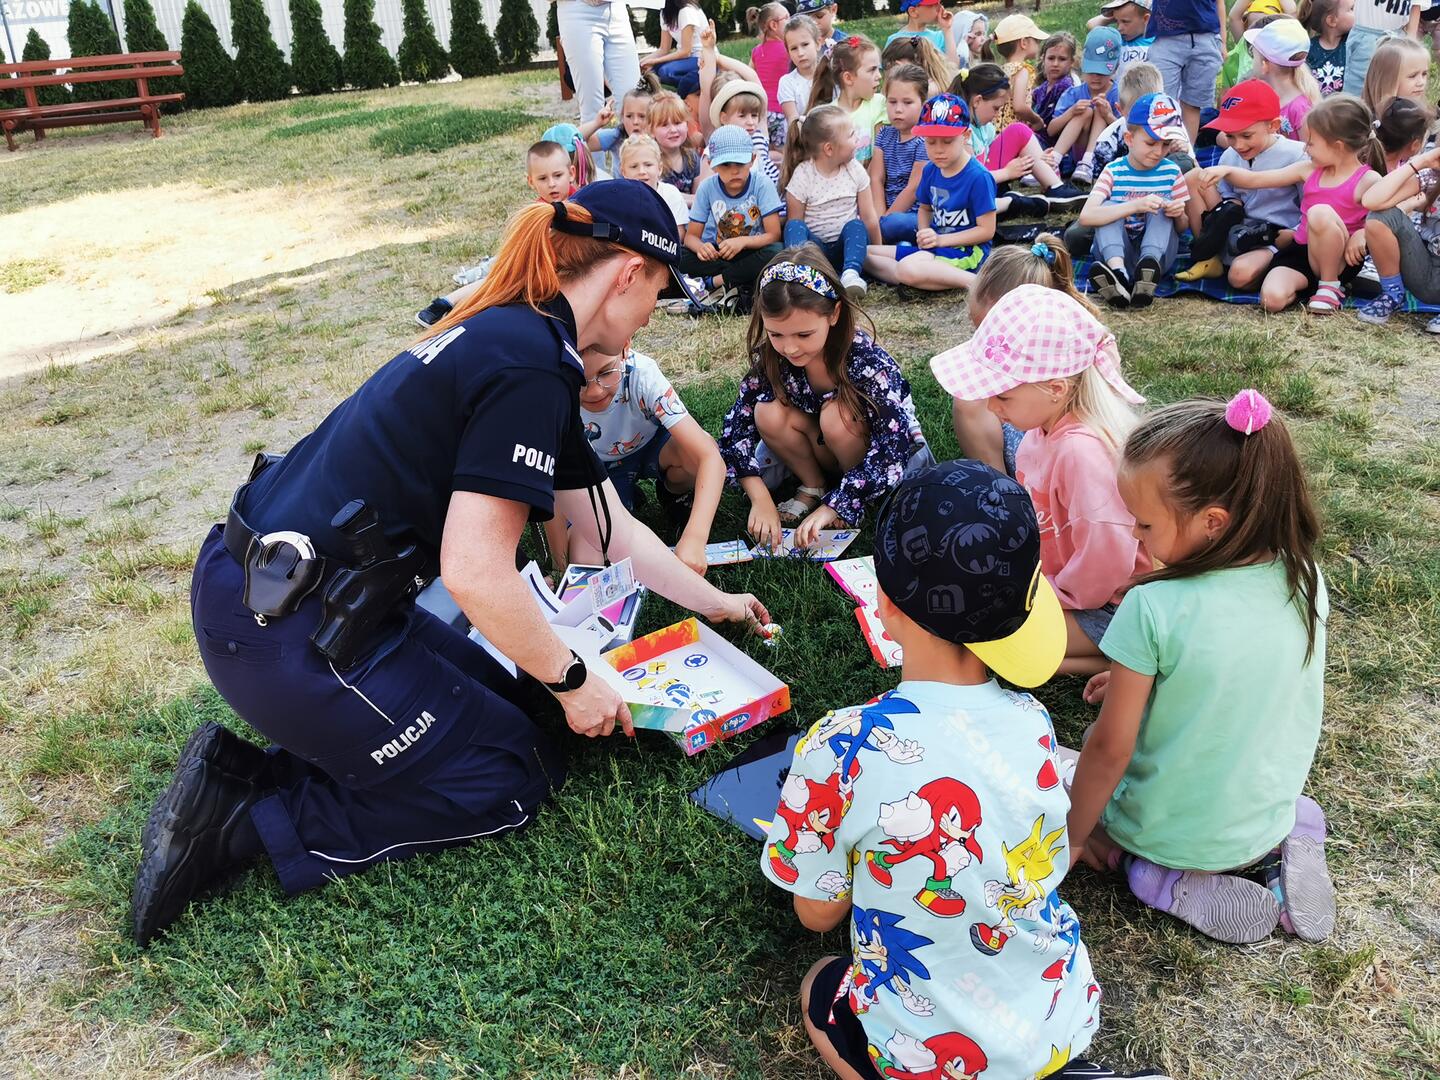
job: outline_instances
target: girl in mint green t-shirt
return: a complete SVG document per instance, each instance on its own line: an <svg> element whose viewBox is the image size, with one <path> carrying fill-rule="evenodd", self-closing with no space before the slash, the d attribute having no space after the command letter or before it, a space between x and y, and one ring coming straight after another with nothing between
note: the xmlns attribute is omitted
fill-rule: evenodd
<svg viewBox="0 0 1440 1080"><path fill-rule="evenodd" d="M1136 520L1136 535L1162 567L1126 593L1099 647L1113 664L1086 687L1087 700L1104 704L1076 766L1068 824L1075 857L1098 869L1124 872L1136 897L1219 940L1238 943L1262 940L1279 925L1309 941L1323 940L1334 926L1334 896L1323 853L1324 814L1302 791L1316 750L1322 717L1327 598L1314 554L1319 525L1289 432L1259 391L1244 390L1229 402L1194 398L1157 411L1140 424L1127 439L1118 476L1120 494Z"/></svg>

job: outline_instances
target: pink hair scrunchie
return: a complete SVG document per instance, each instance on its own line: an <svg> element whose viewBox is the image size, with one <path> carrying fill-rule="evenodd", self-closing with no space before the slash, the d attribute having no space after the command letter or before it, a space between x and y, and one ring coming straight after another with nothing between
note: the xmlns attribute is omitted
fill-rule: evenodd
<svg viewBox="0 0 1440 1080"><path fill-rule="evenodd" d="M1225 420L1232 429L1247 437L1265 427L1273 416L1272 404L1256 389L1245 389L1236 394L1227 404L1225 411Z"/></svg>

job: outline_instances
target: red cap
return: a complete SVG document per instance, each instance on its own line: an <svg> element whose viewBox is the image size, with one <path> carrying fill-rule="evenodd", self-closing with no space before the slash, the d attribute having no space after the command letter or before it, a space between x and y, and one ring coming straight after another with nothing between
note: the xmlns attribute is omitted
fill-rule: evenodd
<svg viewBox="0 0 1440 1080"><path fill-rule="evenodd" d="M1219 117L1204 127L1228 133L1238 132L1258 123L1274 121L1280 118L1280 103L1276 91L1267 83L1259 79L1251 79L1238 84L1227 91L1221 103Z"/></svg>

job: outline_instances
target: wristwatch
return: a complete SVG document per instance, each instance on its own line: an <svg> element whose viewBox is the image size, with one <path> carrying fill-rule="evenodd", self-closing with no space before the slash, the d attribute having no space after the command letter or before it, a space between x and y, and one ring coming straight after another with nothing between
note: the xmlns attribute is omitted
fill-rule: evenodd
<svg viewBox="0 0 1440 1080"><path fill-rule="evenodd" d="M552 683L548 682L543 684L552 692L558 694L572 692L582 687L586 680L588 670L583 660L571 649L572 660L562 673L560 680Z"/></svg>

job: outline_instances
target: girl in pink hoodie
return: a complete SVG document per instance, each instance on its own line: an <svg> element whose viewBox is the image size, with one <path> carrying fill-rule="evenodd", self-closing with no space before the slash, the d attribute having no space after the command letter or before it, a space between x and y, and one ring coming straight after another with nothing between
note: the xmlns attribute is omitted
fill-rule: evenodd
<svg viewBox="0 0 1440 1080"><path fill-rule="evenodd" d="M931 359L932 369L941 385L958 400L986 400L990 409L1004 422L1026 432L1016 455L1016 476L1031 495L1041 532L1041 568L1065 608L1068 637L1061 674L1093 674L1109 666L1098 644L1124 592L1137 577L1152 570L1151 558L1134 534L1134 520L1120 496L1116 478L1118 457L1135 418L1132 408L1145 400L1122 379L1115 338L1081 303L1055 289L1027 283L1002 296L988 312L971 340Z"/></svg>

